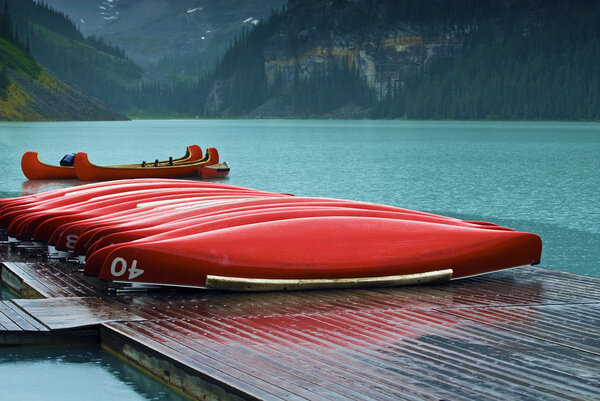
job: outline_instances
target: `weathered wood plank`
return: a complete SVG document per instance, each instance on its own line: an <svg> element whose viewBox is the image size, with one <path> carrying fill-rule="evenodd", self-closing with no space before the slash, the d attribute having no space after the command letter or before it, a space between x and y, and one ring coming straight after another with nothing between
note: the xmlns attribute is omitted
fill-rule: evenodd
<svg viewBox="0 0 600 401"><path fill-rule="evenodd" d="M47 331L47 328L38 321L33 317L21 309L17 306L11 301L0 301L0 312L3 313L20 326L21 330L26 331Z"/></svg>
<svg viewBox="0 0 600 401"><path fill-rule="evenodd" d="M209 397L259 399L374 399L382 400L451 399L557 399L567 394L574 399L594 399L600 386L600 342L598 338L600 295L600 279L540 268L522 268L439 285L394 288L247 294L226 293L201 290L107 296L105 283L83 276L69 265L48 263L25 263L20 260L7 265L16 277L52 298L44 300L18 300L0 303L0 337L17 329L43 330L63 336L76 328L100 328L102 343L198 398Z"/></svg>
<svg viewBox="0 0 600 401"><path fill-rule="evenodd" d="M7 307L6 303L11 301L0 301L0 329L3 331L24 331L21 327L15 320L19 320L19 316L14 316L16 315L12 309Z"/></svg>
<svg viewBox="0 0 600 401"><path fill-rule="evenodd" d="M134 313L129 311L120 304L114 302L110 302L104 299L92 297L79 298L73 297L66 298L30 299L16 299L12 301L29 314L33 316L48 328L52 330L73 329L98 325L102 323L114 321L139 321L144 319Z"/></svg>

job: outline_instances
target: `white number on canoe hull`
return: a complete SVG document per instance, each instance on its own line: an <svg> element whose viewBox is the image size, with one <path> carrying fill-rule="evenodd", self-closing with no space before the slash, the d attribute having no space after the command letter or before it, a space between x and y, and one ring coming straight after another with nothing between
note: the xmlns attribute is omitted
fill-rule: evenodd
<svg viewBox="0 0 600 401"><path fill-rule="evenodd" d="M126 260L120 257L116 257L111 264L111 274L115 277L119 277L126 273L126 271L129 270L129 274L128 279L131 280L139 276L145 272L141 269L137 269L137 260L133 260L130 268L128 269L127 268L128 265Z"/></svg>
<svg viewBox="0 0 600 401"><path fill-rule="evenodd" d="M76 242L78 238L78 235L72 234L70 234L66 236L66 247L71 250L74 249Z"/></svg>

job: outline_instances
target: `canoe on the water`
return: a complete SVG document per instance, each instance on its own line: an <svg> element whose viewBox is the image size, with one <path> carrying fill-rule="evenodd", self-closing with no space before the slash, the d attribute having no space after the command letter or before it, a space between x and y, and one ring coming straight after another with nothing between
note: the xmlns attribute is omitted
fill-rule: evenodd
<svg viewBox="0 0 600 401"><path fill-rule="evenodd" d="M99 274L100 279L129 282L154 283L222 289L253 290L293 289L375 285L397 285L407 281L460 278L507 268L538 263L541 256L541 240L536 234L481 228L473 228L427 222L364 217L331 216L291 219L238 226L160 241L125 244L112 251L107 257Z"/></svg>
<svg viewBox="0 0 600 401"><path fill-rule="evenodd" d="M66 166L62 165L58 166L42 163L39 159L37 152L30 151L23 154L21 161L21 167L24 174L29 180L60 179L78 179L74 165ZM159 161L155 164L162 166L171 164L174 165L200 160L204 157L201 148L197 145L191 145L187 147L185 155L182 157L165 161Z"/></svg>
<svg viewBox="0 0 600 401"><path fill-rule="evenodd" d="M199 166L197 170L199 176L204 179L211 178L215 178L224 177L228 175L230 171L230 166L225 162L220 163L212 165Z"/></svg>
<svg viewBox="0 0 600 401"><path fill-rule="evenodd" d="M125 165L101 166L90 163L87 153L81 152L77 153L75 160L75 171L78 178L83 181L92 181L113 180L139 178L173 178L191 176L197 174L197 168L202 165L210 165L219 163L219 156L216 148L208 148L204 157L198 159L182 161L177 163L171 162L160 162Z"/></svg>
<svg viewBox="0 0 600 401"><path fill-rule="evenodd" d="M37 152L29 151L23 154L21 161L21 166L23 174L30 180L59 179L77 179L77 177L73 166L60 166L46 164L40 161Z"/></svg>

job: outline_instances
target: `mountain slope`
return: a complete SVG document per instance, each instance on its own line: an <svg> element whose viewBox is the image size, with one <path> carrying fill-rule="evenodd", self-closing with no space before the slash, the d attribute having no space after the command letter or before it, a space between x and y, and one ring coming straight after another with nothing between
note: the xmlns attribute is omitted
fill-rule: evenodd
<svg viewBox="0 0 600 401"><path fill-rule="evenodd" d="M124 116L109 109L97 100L83 94L53 77L39 66L31 57L6 39L0 38L0 76L2 76L0 87L0 120L17 121L81 120L125 120Z"/></svg>
<svg viewBox="0 0 600 401"><path fill-rule="evenodd" d="M206 99L204 113L213 116L258 116L345 117L348 109L357 117L447 119L600 119L598 56L600 49L600 3L593 0L492 0L485 2L474 0L342 0L326 2L315 2L308 0L290 0L286 11L275 15L233 44L218 65Z"/></svg>
<svg viewBox="0 0 600 401"><path fill-rule="evenodd" d="M101 37L125 50L127 56L145 69L145 78L154 81L165 81L177 78L196 78L200 72L212 68L216 60L226 49L234 35L240 33L244 27L249 28L261 19L269 16L272 9L280 9L287 0L179 0L175 1L163 0L45 0L48 4L72 18L83 34Z"/></svg>
<svg viewBox="0 0 600 401"><path fill-rule="evenodd" d="M30 51L37 61L62 80L90 96L95 97L114 108L122 108L127 101L125 94L127 88L138 84L142 75L142 69L125 56L122 50L96 37L84 37L72 21L63 14L52 9L44 3L39 3L32 0L8 0L7 2L20 37L27 38Z"/></svg>

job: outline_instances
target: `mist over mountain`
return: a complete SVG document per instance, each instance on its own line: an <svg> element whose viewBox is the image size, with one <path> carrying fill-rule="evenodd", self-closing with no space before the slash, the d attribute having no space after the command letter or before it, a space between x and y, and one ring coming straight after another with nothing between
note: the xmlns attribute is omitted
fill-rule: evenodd
<svg viewBox="0 0 600 401"><path fill-rule="evenodd" d="M144 79L151 81L166 81L179 78L196 78L200 72L212 68L217 60L225 51L234 35L240 33L244 28L249 29L262 19L270 16L272 9L279 9L287 2L283 0L78 0L44 0L47 4L64 13L72 19L84 36L92 35L100 37L124 50L127 56L144 68Z"/></svg>

